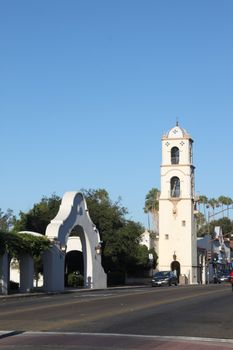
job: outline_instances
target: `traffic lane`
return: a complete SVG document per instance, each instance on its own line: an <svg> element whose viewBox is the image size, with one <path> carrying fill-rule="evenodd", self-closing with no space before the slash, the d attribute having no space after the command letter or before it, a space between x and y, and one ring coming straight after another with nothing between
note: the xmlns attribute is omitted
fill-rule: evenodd
<svg viewBox="0 0 233 350"><path fill-rule="evenodd" d="M156 303L150 307L138 312L132 309L124 318L114 316L113 321L105 324L98 324L102 332L110 333L114 332L121 333L129 333L153 335L153 334L167 336L173 335L174 336L205 337L214 338L233 339L233 323L232 310L231 306L233 301L233 296L228 287L219 289L218 290L223 293L208 293L201 296L193 293L189 298L180 299L175 297L164 303L164 301Z"/></svg>
<svg viewBox="0 0 233 350"><path fill-rule="evenodd" d="M48 294L44 294L42 293L34 295L35 294L17 295L12 295L6 296L0 295L0 311L6 309L23 307L27 305L35 305L45 304L53 302L64 303L67 301L68 303L72 301L72 299L80 299L80 301L92 299L106 298L106 297L130 295L138 295L146 293L157 293L161 294L172 291L172 293L186 294L186 289L204 290L221 288L224 285L219 285L205 285L169 287L169 286L158 287L124 288L108 288L104 290L79 290L71 292Z"/></svg>
<svg viewBox="0 0 233 350"><path fill-rule="evenodd" d="M28 304L28 308L1 312L0 317L1 329L28 330L39 330L48 331L48 330L93 332L120 333L154 334L169 335L182 335L199 336L198 327L202 330L202 328L207 329L207 326L203 327L192 319L192 313L187 313L188 306L194 304L193 308L196 312L199 306L198 314L202 312L202 304L209 301L214 304L218 304L226 290L222 288L187 288L185 292L178 288L162 288L156 289L157 292L151 289L142 293L135 295L131 293L106 297L102 295L101 299L84 300L76 299L72 299L69 303L65 300L64 305L60 302L55 301L55 303L31 307ZM210 332L202 335L216 337L216 334ZM232 338L232 332L228 332L228 337ZM201 307L198 305L202 301Z"/></svg>
<svg viewBox="0 0 233 350"><path fill-rule="evenodd" d="M216 288L210 292L205 288L192 288L187 291L169 288L157 289L158 293L155 293L152 289L132 295L132 291L129 292L123 295L120 294L112 295L107 294L95 296L90 300L87 298L80 298L78 295L76 299L66 296L62 298L56 298L46 299L46 301L42 298L39 303L34 304L29 301L27 305L23 304L16 305L15 302L11 308L8 306L5 310L1 308L0 315L1 325L7 324L3 329L10 329L6 320L12 321L12 319L16 325L16 321L23 322L23 327L15 326L15 329L32 330L53 330L57 323L64 322L60 320L68 318L71 319L67 326L78 319L79 323L98 318L121 314L124 312L129 312L151 307L159 303L170 303L176 301L193 298L193 293L197 296L205 295L207 293L215 293ZM51 325L52 328L40 328L40 322L53 321L55 317L58 321ZM39 325L35 325L36 320L39 324ZM65 325L60 324L60 328ZM35 313L37 316L35 319Z"/></svg>
<svg viewBox="0 0 233 350"><path fill-rule="evenodd" d="M27 319L30 321L35 319L35 313L38 319L42 320L48 320L56 318L67 317L73 318L72 316L76 318L80 316L84 320L86 315L93 315L93 317L101 317L103 312L105 316L114 313L114 308L116 314L133 310L140 310L161 303L168 303L182 301L194 297L193 293L197 296L204 296L208 293L216 293L215 289L210 291L205 288L192 288L187 290L167 288L156 289L157 294L152 288L145 291L135 294L131 290L123 294L95 294L89 298L90 294L84 295L82 296L78 295L71 297L66 295L61 298L54 297L38 299L36 303L28 299L27 304L20 302L6 305L0 308L0 320L5 321L10 320L21 321L23 314L25 322ZM31 325L23 330L35 330L30 328Z"/></svg>
<svg viewBox="0 0 233 350"><path fill-rule="evenodd" d="M27 294L27 297L21 297L14 296L14 298L2 296L0 296L0 314L6 310L8 311L17 309L18 311L21 307L22 311L26 308L42 308L47 305L54 305L54 307L67 304L81 302L88 302L94 300L112 298L116 297L133 296L137 297L137 294L140 297L148 293L153 295L156 294L160 299L160 295L165 295L171 293L175 295L187 295L187 288L191 293L194 288L195 292L200 291L208 292L209 289L216 290L222 287L222 285L207 285L203 286L192 286L166 287L168 286L154 288L150 287L146 287L142 289L115 289L110 289L95 291L93 290L79 291L71 293L58 294L46 295L39 295L35 297Z"/></svg>
<svg viewBox="0 0 233 350"><path fill-rule="evenodd" d="M80 302L104 298L108 297L112 297L114 295L135 294L139 294L145 290L151 290L151 288L145 287L136 288L135 289L129 288L116 289L94 290L86 289L88 290L80 290L69 292L49 294L42 294L44 293L37 294L33 294L19 295L15 294L15 295L4 296L0 295L0 312L6 310L23 308L29 305L30 307L35 306L44 305L54 303L65 304L67 301L68 305L74 299L75 301L80 300Z"/></svg>
<svg viewBox="0 0 233 350"><path fill-rule="evenodd" d="M97 334L57 333L24 333L22 334L10 336L0 339L0 349L6 349L13 348L17 350L25 350L26 347L29 350L40 350L57 349L61 348L67 350L77 348L80 350L94 349L109 350L128 350L132 349L137 350L155 350L159 349L164 350L187 350L191 348L193 350L228 350L233 348L233 341L223 342L219 340L202 339L178 338L172 337L168 338L164 337L129 335L109 334Z"/></svg>

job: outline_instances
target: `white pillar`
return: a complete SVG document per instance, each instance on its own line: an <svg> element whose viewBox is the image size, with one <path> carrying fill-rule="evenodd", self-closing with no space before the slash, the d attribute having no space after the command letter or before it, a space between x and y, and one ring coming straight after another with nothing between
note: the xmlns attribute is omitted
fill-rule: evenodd
<svg viewBox="0 0 233 350"><path fill-rule="evenodd" d="M0 258L0 294L8 294L9 275L9 261L8 254L6 253L3 254L5 255L1 255Z"/></svg>
<svg viewBox="0 0 233 350"><path fill-rule="evenodd" d="M19 260L20 270L20 292L23 293L30 292L33 287L34 271L34 261L32 256L28 254L25 254L21 255Z"/></svg>
<svg viewBox="0 0 233 350"><path fill-rule="evenodd" d="M64 291L64 274L65 258L65 254L62 252L60 250L55 244L51 249L47 250L43 253L43 270L44 284L43 289L48 292Z"/></svg>

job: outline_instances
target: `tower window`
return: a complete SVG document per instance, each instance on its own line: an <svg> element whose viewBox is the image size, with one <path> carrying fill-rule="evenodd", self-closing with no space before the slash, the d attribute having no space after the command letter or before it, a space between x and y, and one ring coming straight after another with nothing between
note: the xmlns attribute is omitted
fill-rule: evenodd
<svg viewBox="0 0 233 350"><path fill-rule="evenodd" d="M171 198L172 197L180 197L180 179L177 177L172 177L170 183Z"/></svg>
<svg viewBox="0 0 233 350"><path fill-rule="evenodd" d="M179 148L177 147L172 147L171 152L171 164L179 164Z"/></svg>
<svg viewBox="0 0 233 350"><path fill-rule="evenodd" d="M169 235L167 234L165 234L165 239L168 240L169 239Z"/></svg>

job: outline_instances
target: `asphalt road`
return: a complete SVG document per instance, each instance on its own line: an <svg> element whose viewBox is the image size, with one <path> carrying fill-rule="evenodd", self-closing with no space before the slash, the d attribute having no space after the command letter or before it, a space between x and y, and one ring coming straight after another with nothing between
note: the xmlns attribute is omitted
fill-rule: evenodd
<svg viewBox="0 0 233 350"><path fill-rule="evenodd" d="M187 349L192 342L192 349L203 349L207 347L213 349L233 348L233 294L229 284L220 285L187 286L152 288L111 289L99 291L82 291L64 294L18 298L0 298L0 349L43 349L53 348L74 349L159 349Z"/></svg>

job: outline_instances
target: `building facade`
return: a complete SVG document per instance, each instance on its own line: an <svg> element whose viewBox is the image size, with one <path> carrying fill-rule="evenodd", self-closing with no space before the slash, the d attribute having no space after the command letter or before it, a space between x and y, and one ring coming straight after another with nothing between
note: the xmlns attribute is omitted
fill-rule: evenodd
<svg viewBox="0 0 233 350"><path fill-rule="evenodd" d="M197 284L197 249L196 234L194 212L194 180L193 149L193 141L187 131L180 127L178 124L162 137L162 153L161 176L161 190L159 202L159 270L176 270L181 281L182 278L190 284Z"/></svg>

